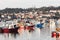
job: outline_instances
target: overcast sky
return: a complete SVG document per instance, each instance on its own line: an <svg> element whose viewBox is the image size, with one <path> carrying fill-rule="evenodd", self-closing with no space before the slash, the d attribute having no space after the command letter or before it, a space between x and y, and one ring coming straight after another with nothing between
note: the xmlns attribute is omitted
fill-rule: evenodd
<svg viewBox="0 0 60 40"><path fill-rule="evenodd" d="M36 7L49 6L60 6L60 0L0 0L0 9L3 9L8 7L9 8L27 8L36 6Z"/></svg>

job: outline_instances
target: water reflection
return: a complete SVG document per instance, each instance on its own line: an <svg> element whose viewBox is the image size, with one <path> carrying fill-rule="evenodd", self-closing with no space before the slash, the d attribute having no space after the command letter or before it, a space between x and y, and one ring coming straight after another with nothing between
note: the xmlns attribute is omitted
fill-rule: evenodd
<svg viewBox="0 0 60 40"><path fill-rule="evenodd" d="M50 30L45 28L41 29L37 28L35 30L30 32L27 30L25 30L21 33L7 33L9 34L6 33L0 34L0 40L55 40L57 39L52 39L49 32Z"/></svg>
<svg viewBox="0 0 60 40"><path fill-rule="evenodd" d="M29 32L28 30L24 30L22 33L6 33L0 34L0 40L38 40L36 39L40 40L40 32L37 28L36 30Z"/></svg>
<svg viewBox="0 0 60 40"><path fill-rule="evenodd" d="M4 35L5 38L9 37L7 38L11 37L15 38L18 37L16 36L20 34L12 33L7 34L9 33L5 33L1 35Z"/></svg>

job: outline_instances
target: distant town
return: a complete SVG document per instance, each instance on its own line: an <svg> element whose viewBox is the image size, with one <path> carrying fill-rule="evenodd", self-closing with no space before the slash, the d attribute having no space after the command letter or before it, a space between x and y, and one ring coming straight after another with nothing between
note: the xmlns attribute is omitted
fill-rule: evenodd
<svg viewBox="0 0 60 40"><path fill-rule="evenodd" d="M42 16L50 16L48 17L53 16L60 17L60 5L59 7L55 7L51 6L49 7L45 7L37 8L33 7L35 8L25 8L27 9L19 8L6 8L2 10L0 10L0 20L11 20L21 18L35 18L41 15Z"/></svg>

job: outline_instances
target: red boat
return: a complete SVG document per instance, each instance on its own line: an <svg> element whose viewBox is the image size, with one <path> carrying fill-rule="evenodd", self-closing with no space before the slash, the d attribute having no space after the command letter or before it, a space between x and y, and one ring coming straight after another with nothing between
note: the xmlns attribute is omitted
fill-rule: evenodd
<svg viewBox="0 0 60 40"><path fill-rule="evenodd" d="M3 30L3 33L18 33L18 31L16 31L20 28L18 27L14 28L10 28L12 29L5 28L1 30Z"/></svg>
<svg viewBox="0 0 60 40"><path fill-rule="evenodd" d="M28 26L27 25L26 30L29 30L29 32L32 31L34 31L34 25L30 26Z"/></svg>
<svg viewBox="0 0 60 40"><path fill-rule="evenodd" d="M60 32L52 32L52 37L55 38L59 38L60 36Z"/></svg>
<svg viewBox="0 0 60 40"><path fill-rule="evenodd" d="M14 28L9 28L11 29L7 28L0 28L0 33L18 33L18 31L16 31L20 28L15 26L17 25L14 25Z"/></svg>
<svg viewBox="0 0 60 40"><path fill-rule="evenodd" d="M19 27L14 27L16 28L10 28L12 29L6 28L0 28L0 33L18 33L18 29L22 29ZM26 25L23 29L25 30L29 30L29 32L32 31L34 31L34 25L32 26L27 26L26 28Z"/></svg>
<svg viewBox="0 0 60 40"><path fill-rule="evenodd" d="M52 37L54 38L55 37L56 39L56 32L52 32Z"/></svg>

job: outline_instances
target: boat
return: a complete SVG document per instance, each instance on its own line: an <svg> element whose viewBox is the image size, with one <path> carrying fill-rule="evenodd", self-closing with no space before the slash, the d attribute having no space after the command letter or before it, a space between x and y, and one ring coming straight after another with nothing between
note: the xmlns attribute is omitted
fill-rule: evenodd
<svg viewBox="0 0 60 40"><path fill-rule="evenodd" d="M44 28L43 27L43 23L39 24L37 24L36 27L40 29Z"/></svg>
<svg viewBox="0 0 60 40"><path fill-rule="evenodd" d="M8 29L10 28L0 28L0 33L18 33L18 31L16 31L20 28L19 27L16 27L12 28Z"/></svg>
<svg viewBox="0 0 60 40"><path fill-rule="evenodd" d="M34 25L30 25L32 26L27 26L26 29L30 31L28 32L34 31Z"/></svg>
<svg viewBox="0 0 60 40"><path fill-rule="evenodd" d="M18 29L20 29L20 27L17 27L13 28L9 28L11 29L7 28L0 28L0 33L18 33ZM32 31L34 31L34 26L35 25L31 26L24 27L24 30L29 30L29 32Z"/></svg>
<svg viewBox="0 0 60 40"><path fill-rule="evenodd" d="M54 31L53 33L52 31L52 38L60 38L60 32L58 32Z"/></svg>
<svg viewBox="0 0 60 40"><path fill-rule="evenodd" d="M25 24L23 28L19 27L19 25L11 23L11 21L8 21L7 24L9 25L6 26L5 24L5 26L0 28L0 33L18 33L18 30L22 29L25 30L26 30L26 29L30 31L34 31L34 25L25 26Z"/></svg>

